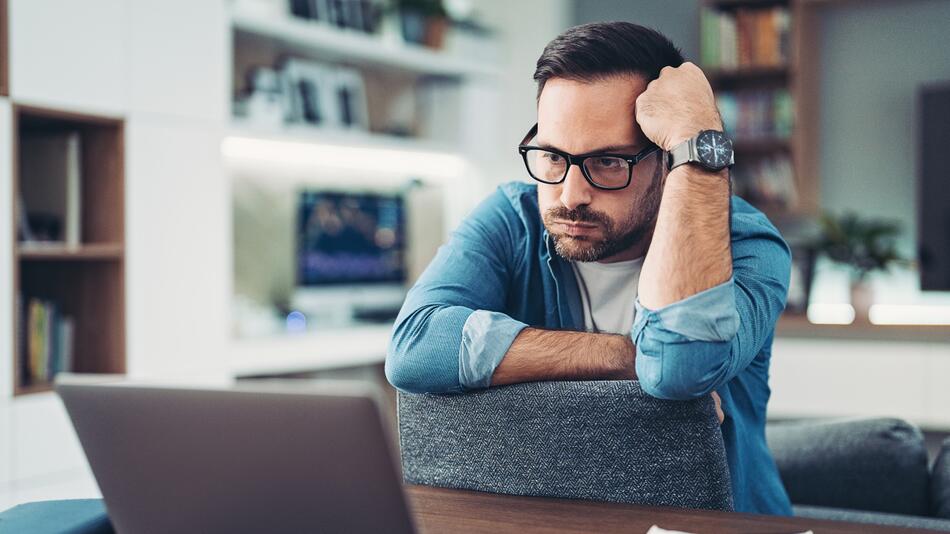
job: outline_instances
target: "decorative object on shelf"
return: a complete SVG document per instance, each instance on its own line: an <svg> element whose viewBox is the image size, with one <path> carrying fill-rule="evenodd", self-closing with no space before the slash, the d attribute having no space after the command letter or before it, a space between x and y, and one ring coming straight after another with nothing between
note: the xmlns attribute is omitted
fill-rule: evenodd
<svg viewBox="0 0 950 534"><path fill-rule="evenodd" d="M369 117L366 92L362 74L357 70L346 67L337 67L324 63L291 58L285 61L275 79L267 75L268 69L258 69L251 94L243 102L243 113L250 122L272 123L279 107L283 116L283 123L302 123L323 128L353 129L369 131ZM255 116L255 110L262 109L262 117ZM258 80L264 85L259 89Z"/></svg>
<svg viewBox="0 0 950 534"><path fill-rule="evenodd" d="M289 12L296 17L322 23L345 29L352 29L367 33L375 33L379 27L381 8L379 0L289 0Z"/></svg>
<svg viewBox="0 0 950 534"><path fill-rule="evenodd" d="M790 244L792 259L791 272L785 313L793 315L803 315L807 312L814 275L816 260L816 250L813 244L805 242L798 244Z"/></svg>
<svg viewBox="0 0 950 534"><path fill-rule="evenodd" d="M902 232L900 224L894 221L864 217L851 212L838 216L826 213L821 218L822 233L817 242L817 250L826 255L833 261L848 266L851 272L851 298L856 322L867 322L869 309L873 301L873 294L868 281L868 275L877 271L887 271L891 266L910 263L896 250L895 240Z"/></svg>
<svg viewBox="0 0 950 534"><path fill-rule="evenodd" d="M442 0L392 0L390 6L389 13L398 17L404 40L409 43L420 44L435 49L441 49L445 39L446 31L449 26L449 17Z"/></svg>
<svg viewBox="0 0 950 534"><path fill-rule="evenodd" d="M333 71L333 89L335 97L332 105L336 107L339 126L346 129L369 130L369 119L367 105L366 91L362 75L354 69L346 68L338 68Z"/></svg>
<svg viewBox="0 0 950 534"><path fill-rule="evenodd" d="M283 89L283 81L281 75L272 68L264 67L257 67L250 71L248 75L249 92L241 99L235 102L241 109L239 114L255 124L266 125L272 127L277 127L283 124L285 116L285 95Z"/></svg>
<svg viewBox="0 0 950 534"><path fill-rule="evenodd" d="M20 140L20 188L19 207L25 214L25 222L20 214L21 238L79 247L81 240L81 176L82 172L81 151L81 134L77 131L37 132L25 133Z"/></svg>

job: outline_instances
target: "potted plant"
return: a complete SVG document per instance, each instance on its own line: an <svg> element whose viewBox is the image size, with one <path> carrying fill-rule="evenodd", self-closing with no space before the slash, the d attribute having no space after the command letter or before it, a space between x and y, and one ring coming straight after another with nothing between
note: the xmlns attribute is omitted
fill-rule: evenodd
<svg viewBox="0 0 950 534"><path fill-rule="evenodd" d="M866 322L870 306L873 302L873 294L867 278L870 274L877 271L886 271L893 265L910 263L896 251L895 239L902 231L899 222L870 218L864 218L850 212L837 216L825 213L821 218L821 235L817 243L817 251L826 255L832 260L849 267L851 274L851 302L857 321Z"/></svg>
<svg viewBox="0 0 950 534"><path fill-rule="evenodd" d="M449 24L448 14L441 0L392 0L388 11L395 14L399 19L403 37L408 42L424 45L431 48L437 49L441 48L444 41L445 34Z"/></svg>

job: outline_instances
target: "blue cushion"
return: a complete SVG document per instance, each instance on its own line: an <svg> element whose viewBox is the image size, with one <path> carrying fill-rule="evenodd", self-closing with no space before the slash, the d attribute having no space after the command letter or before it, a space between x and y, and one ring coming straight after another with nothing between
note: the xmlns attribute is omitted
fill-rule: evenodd
<svg viewBox="0 0 950 534"><path fill-rule="evenodd" d="M27 503L16 506L0 514L0 534L26 533L35 534L115 534L102 499L77 499L75 500L56 500Z"/></svg>

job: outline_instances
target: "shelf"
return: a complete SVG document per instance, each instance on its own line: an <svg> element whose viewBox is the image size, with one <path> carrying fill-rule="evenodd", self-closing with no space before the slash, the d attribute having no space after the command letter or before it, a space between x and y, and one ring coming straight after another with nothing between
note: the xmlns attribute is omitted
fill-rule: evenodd
<svg viewBox="0 0 950 534"><path fill-rule="evenodd" d="M277 335L265 338L235 339L231 342L230 367L234 377L242 377L294 373L336 368L377 364L384 361L392 330L392 324L358 326L297 334Z"/></svg>
<svg viewBox="0 0 950 534"><path fill-rule="evenodd" d="M19 384L15 385L14 392L15 396L44 393L53 391L53 385L50 383L42 383L38 384L22 385Z"/></svg>
<svg viewBox="0 0 950 534"><path fill-rule="evenodd" d="M908 325L892 325L856 324L844 325L812 324L805 316L789 315L782 315L776 327L776 336L788 338L834 339L843 340L866 341L879 341L932 342L950 343L950 326Z"/></svg>
<svg viewBox="0 0 950 534"><path fill-rule="evenodd" d="M401 72L424 76L455 78L474 76L497 76L500 70L490 65L477 63L462 57L455 57L417 45L389 43L378 37L354 31L341 30L321 23L307 21L288 15L263 17L238 11L231 14L232 27L237 31L266 40L286 51L310 57L381 70Z"/></svg>
<svg viewBox="0 0 950 534"><path fill-rule="evenodd" d="M458 148L448 143L421 139L355 130L323 129L317 127L301 125L286 125L278 127L257 125L243 119L237 118L232 120L232 125L228 134L232 136L281 141L286 141L324 145L344 146L373 149L383 149L451 154L458 152Z"/></svg>
<svg viewBox="0 0 950 534"><path fill-rule="evenodd" d="M707 0L706 3L719 9L728 10L743 8L764 8L774 6L786 6L790 4L792 0Z"/></svg>
<svg viewBox="0 0 950 534"><path fill-rule="evenodd" d="M770 138L748 139L740 138L735 140L733 144L735 152L742 154L753 154L757 155L762 154L772 154L778 152L789 152L791 149L791 140L783 138L774 137Z"/></svg>
<svg viewBox="0 0 950 534"><path fill-rule="evenodd" d="M710 68L705 71L706 76L712 86L717 89L730 89L740 85L747 87L751 85L786 85L790 77L790 70L788 66L762 66L760 67L742 67L735 69L724 69Z"/></svg>
<svg viewBox="0 0 950 534"><path fill-rule="evenodd" d="M65 245L20 243L17 254L21 260L30 261L51 261L62 260L66 261L87 260L120 260L123 256L123 246L119 244L85 244L78 247L70 247Z"/></svg>
<svg viewBox="0 0 950 534"><path fill-rule="evenodd" d="M56 357L71 357L64 370L80 373L125 373L124 177L124 123L121 119L26 106L13 105L13 191L16 199L22 192L28 213L34 201L67 204L59 213L60 220L67 220L72 204L65 200L72 193L78 208L78 246L57 242L12 242L14 294L19 296L12 306L15 337L13 365L14 396L50 391L47 369L36 369L33 377L27 378L29 339L43 339L45 366ZM40 325L34 333L27 332L31 323L26 310L31 300L40 304L35 308ZM63 352L55 333L70 332L71 348ZM18 210L10 210L11 226L16 229L19 216ZM42 166L48 160L55 164ZM59 322L68 317L69 323Z"/></svg>

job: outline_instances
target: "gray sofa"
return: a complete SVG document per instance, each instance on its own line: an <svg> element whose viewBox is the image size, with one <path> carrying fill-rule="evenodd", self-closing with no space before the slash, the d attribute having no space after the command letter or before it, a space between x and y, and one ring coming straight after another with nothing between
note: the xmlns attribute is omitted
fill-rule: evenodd
<svg viewBox="0 0 950 534"><path fill-rule="evenodd" d="M455 395L398 395L399 435L404 475L409 483L520 495L558 497L724 510L732 510L731 489L723 442L712 402L708 397L687 402L665 401L645 395L636 381L532 382ZM770 424L766 436L798 516L950 531L950 505L950 440L943 444L943 453L930 470L920 431L897 419L872 419Z"/></svg>
<svg viewBox="0 0 950 534"><path fill-rule="evenodd" d="M852 418L773 423L767 427L767 439L787 491L794 505L794 513L799 516L950 531L950 438L944 442L932 468L928 464L927 453L922 433L917 428L902 420L890 418Z"/></svg>

